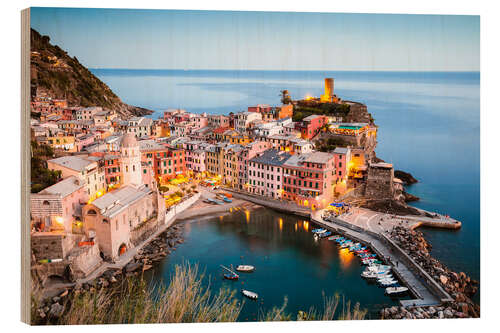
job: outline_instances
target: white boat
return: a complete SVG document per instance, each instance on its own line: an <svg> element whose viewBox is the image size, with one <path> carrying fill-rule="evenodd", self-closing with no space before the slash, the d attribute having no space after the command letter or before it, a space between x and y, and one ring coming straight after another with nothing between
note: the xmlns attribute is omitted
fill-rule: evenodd
<svg viewBox="0 0 500 333"><path fill-rule="evenodd" d="M390 295L403 293L409 290L408 289L407 287L406 287L387 287L385 291L386 294Z"/></svg>
<svg viewBox="0 0 500 333"><path fill-rule="evenodd" d="M387 287L392 285L398 283L398 281L393 279L387 280L386 278L385 280L377 281L383 286L387 286Z"/></svg>
<svg viewBox="0 0 500 333"><path fill-rule="evenodd" d="M392 270L389 268L373 268L370 266L368 266L366 270L366 271L378 273L390 272Z"/></svg>
<svg viewBox="0 0 500 333"><path fill-rule="evenodd" d="M237 271L244 272L253 272L255 269L255 267L250 265L238 265L236 268Z"/></svg>
<svg viewBox="0 0 500 333"><path fill-rule="evenodd" d="M368 270L373 271L391 270L391 266L386 265L372 264L367 267Z"/></svg>
<svg viewBox="0 0 500 333"><path fill-rule="evenodd" d="M258 294L254 292L246 290L244 290L242 289L241 291L243 295L251 299L255 299L254 300L258 299Z"/></svg>
<svg viewBox="0 0 500 333"><path fill-rule="evenodd" d="M393 276L388 273L381 274L373 272L369 272L363 271L365 272L362 272L361 276L365 278L372 279L380 279L392 277Z"/></svg>

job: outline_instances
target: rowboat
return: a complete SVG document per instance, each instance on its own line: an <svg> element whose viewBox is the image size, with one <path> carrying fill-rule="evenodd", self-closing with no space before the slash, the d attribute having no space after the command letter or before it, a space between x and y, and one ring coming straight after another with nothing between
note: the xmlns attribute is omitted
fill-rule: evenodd
<svg viewBox="0 0 500 333"><path fill-rule="evenodd" d="M254 300L258 299L258 294L254 292L242 289L241 291L243 295L249 298Z"/></svg>
<svg viewBox="0 0 500 333"><path fill-rule="evenodd" d="M223 197L223 201L227 203L231 203L232 201L232 200L226 197Z"/></svg>
<svg viewBox="0 0 500 333"><path fill-rule="evenodd" d="M236 268L237 271L242 272L253 272L255 269L255 267L250 265L238 265Z"/></svg>
<svg viewBox="0 0 500 333"><path fill-rule="evenodd" d="M312 232L316 234L323 233L325 233L327 230L323 228L319 228L317 229L313 229Z"/></svg>
<svg viewBox="0 0 500 333"><path fill-rule="evenodd" d="M398 287L388 287L385 289L385 293L388 295L399 294L404 293L408 291L408 289L409 288L400 286Z"/></svg>
<svg viewBox="0 0 500 333"><path fill-rule="evenodd" d="M219 265L223 268L228 271L228 273L224 273L223 276L225 279L232 280L237 280L239 279L239 275L233 271L233 270L226 267L222 265Z"/></svg>

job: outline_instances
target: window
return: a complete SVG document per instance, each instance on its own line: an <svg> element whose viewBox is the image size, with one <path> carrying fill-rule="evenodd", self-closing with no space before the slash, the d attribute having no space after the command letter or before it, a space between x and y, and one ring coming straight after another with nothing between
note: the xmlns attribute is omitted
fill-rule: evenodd
<svg viewBox="0 0 500 333"><path fill-rule="evenodd" d="M91 209L87 211L87 214L90 215L96 215L97 214L95 210L93 209Z"/></svg>

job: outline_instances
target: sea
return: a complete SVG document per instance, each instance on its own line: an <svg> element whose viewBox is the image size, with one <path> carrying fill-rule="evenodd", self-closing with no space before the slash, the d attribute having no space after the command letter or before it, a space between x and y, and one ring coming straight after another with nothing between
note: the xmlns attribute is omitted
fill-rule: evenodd
<svg viewBox="0 0 500 333"><path fill-rule="evenodd" d="M308 96L320 96L323 92L324 78L334 78L334 93L342 99L356 101L366 104L378 127L377 156L394 165L396 169L410 172L419 182L408 187L407 191L419 197L420 201L411 204L417 207L449 215L462 222L462 229L454 231L425 228L420 229L432 246L432 255L453 270L465 272L474 279L480 280L480 72L474 72L293 71L292 71L185 70L92 69L91 71L110 87L126 103L154 110L153 118L160 117L165 109L181 108L194 113L224 114L246 110L248 106L263 104L280 105L280 91L286 89L294 100ZM331 260L338 263L330 265L327 259L315 260L318 254L303 248L301 242L285 241L285 248L293 247L292 253L283 252L283 264L277 259L275 269L279 271L281 266L283 275L277 274L272 278L289 281L276 294L267 306L281 306L283 294L293 295L313 287L314 280L303 277L307 270L317 278L321 275L333 285L330 291L348 293L353 302L358 301L374 311L383 300L366 299L363 292L353 294L353 288L362 288L363 280L341 269L340 254L332 255ZM236 224L232 233L226 232L215 219L191 225L192 242L200 242L204 230L211 230L207 235L223 242L231 242L234 237L241 239L235 249L233 264L237 262L238 254L253 253L255 238L259 240L258 244L272 253L284 250L265 244L266 239L241 230ZM226 251L221 251L221 244L214 246L213 260L205 259L212 243L201 242L198 246L183 244L166 262L179 262L183 260L198 262L213 275L220 271L219 264L228 263ZM317 290L300 300L287 299L294 309L322 304L321 292ZM263 213L271 227L275 228L275 219L291 217ZM242 314L242 320L252 320L255 308ZM162 268L160 275L167 280L171 270ZM332 271L322 271L321 267L330 267ZM182 252L182 247L193 250ZM209 246L205 251L199 246ZM284 275L292 274L293 279ZM280 287L281 283L271 282ZM479 302L479 294L474 298Z"/></svg>

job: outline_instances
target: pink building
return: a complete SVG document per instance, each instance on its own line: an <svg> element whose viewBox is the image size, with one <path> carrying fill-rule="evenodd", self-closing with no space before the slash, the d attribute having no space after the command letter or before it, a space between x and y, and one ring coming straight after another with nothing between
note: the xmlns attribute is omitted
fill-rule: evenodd
<svg viewBox="0 0 500 333"><path fill-rule="evenodd" d="M347 179L348 169L348 165L350 158L350 148L336 147L333 153L335 160L336 177L335 182L337 183L342 181L343 180Z"/></svg>
<svg viewBox="0 0 500 333"><path fill-rule="evenodd" d="M318 134L321 129L324 125L328 123L328 117L321 115L311 115L296 123L296 128L301 134L301 138L307 140L311 139Z"/></svg>
<svg viewBox="0 0 500 333"><path fill-rule="evenodd" d="M193 130L200 129L205 127L208 126L208 121L207 117L200 115L196 115L196 116L190 119L190 120L193 125Z"/></svg>
<svg viewBox="0 0 500 333"><path fill-rule="evenodd" d="M77 148L77 151L82 151L85 147L90 145L94 143L95 141L95 135L91 134L83 134L75 137L75 144Z"/></svg>
<svg viewBox="0 0 500 333"><path fill-rule="evenodd" d="M76 222L81 221L81 207L85 204L88 199L88 195L83 181L75 176L70 176L36 194L31 194L30 202L31 206L31 216L34 224L34 228L40 231L44 231L63 230L68 233L71 233L74 227L79 228Z"/></svg>
<svg viewBox="0 0 500 333"><path fill-rule="evenodd" d="M283 189L283 166L290 157L291 159L291 155L285 152L274 149L268 149L263 153L253 158L248 161L248 181L247 190L252 193L277 199L282 197Z"/></svg>
<svg viewBox="0 0 500 333"><path fill-rule="evenodd" d="M259 141L255 141L246 145L243 151L239 154L238 159L238 164L237 168L238 172L238 188L241 190L246 188L245 184L249 184L248 177L248 161L257 155L262 153L268 149L271 148L271 144L267 142Z"/></svg>
<svg viewBox="0 0 500 333"><path fill-rule="evenodd" d="M314 209L326 207L330 203L333 198L334 190L334 183L336 178L335 169L335 158L333 154L318 152L313 152L308 154L294 155L284 163L284 179L283 183L284 191L284 198L295 202L300 205Z"/></svg>

